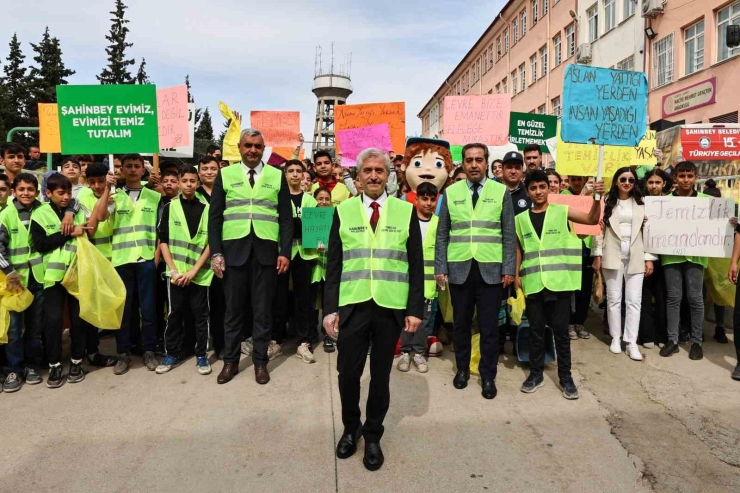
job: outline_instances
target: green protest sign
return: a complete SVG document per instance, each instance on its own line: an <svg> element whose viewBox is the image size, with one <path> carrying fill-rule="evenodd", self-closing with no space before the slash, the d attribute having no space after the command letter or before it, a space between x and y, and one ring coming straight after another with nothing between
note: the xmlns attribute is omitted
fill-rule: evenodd
<svg viewBox="0 0 740 493"><path fill-rule="evenodd" d="M159 152L156 90L154 85L59 85L57 89L57 94L61 147L63 154L110 154L135 152L142 153L150 153Z"/></svg>
<svg viewBox="0 0 740 493"><path fill-rule="evenodd" d="M462 150L463 146L459 145L450 145L450 150L452 157L453 162L462 162Z"/></svg>
<svg viewBox="0 0 740 493"><path fill-rule="evenodd" d="M549 153L545 140L556 136L557 130L557 117L539 114L529 113L520 113L512 112L510 116L510 142L516 145L519 150L523 150L528 144L538 144L543 153Z"/></svg>
<svg viewBox="0 0 740 493"><path fill-rule="evenodd" d="M303 208L301 213L302 231L302 244L304 248L318 248L319 244L328 247L329 239L334 213L334 208L324 207L313 207L311 208Z"/></svg>

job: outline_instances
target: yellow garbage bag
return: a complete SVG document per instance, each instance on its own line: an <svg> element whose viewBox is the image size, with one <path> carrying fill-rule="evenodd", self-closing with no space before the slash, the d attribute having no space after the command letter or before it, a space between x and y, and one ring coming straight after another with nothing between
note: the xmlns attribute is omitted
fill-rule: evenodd
<svg viewBox="0 0 740 493"><path fill-rule="evenodd" d="M218 107L223 117L227 119L230 123L223 140L222 147L222 159L227 160L231 163L241 161L241 156L238 148L241 130L241 123L238 118L236 118L233 112L225 103L220 101Z"/></svg>
<svg viewBox="0 0 740 493"><path fill-rule="evenodd" d="M510 314L511 320L517 325L521 324L523 314L526 307L525 297L523 292L521 289L517 289L515 293L516 297L509 297L507 300L507 304L511 307Z"/></svg>
<svg viewBox="0 0 740 493"><path fill-rule="evenodd" d="M11 292L6 289L5 275L0 271L0 344L7 344L8 340L7 335L10 323L10 311L21 312L27 309L32 303L34 298L30 291L25 288L19 292Z"/></svg>
<svg viewBox="0 0 740 493"><path fill-rule="evenodd" d="M77 238L77 254L68 268L62 283L69 293L76 297L79 301L80 307L80 318L99 328L109 330L120 328L122 319L126 296L125 286L110 261L106 259L85 236Z"/></svg>
<svg viewBox="0 0 740 493"><path fill-rule="evenodd" d="M730 282L727 275L730 267L730 259L724 258L709 258L708 266L705 270L704 275L705 284L709 295L715 305L722 306L729 306L734 307L736 286Z"/></svg>
<svg viewBox="0 0 740 493"><path fill-rule="evenodd" d="M481 355L480 350L480 334L478 333L472 336L471 341L471 352L470 373L474 375L479 375L478 368L480 360Z"/></svg>

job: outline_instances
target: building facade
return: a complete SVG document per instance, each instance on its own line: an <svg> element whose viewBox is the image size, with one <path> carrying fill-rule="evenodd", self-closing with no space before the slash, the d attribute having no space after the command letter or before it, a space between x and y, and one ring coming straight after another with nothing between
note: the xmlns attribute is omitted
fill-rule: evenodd
<svg viewBox="0 0 740 493"><path fill-rule="evenodd" d="M641 2L646 0L578 0L578 18L580 28L578 34L578 45L590 51L590 57L589 65L599 67L606 67L625 70L644 71L645 23L642 17Z"/></svg>

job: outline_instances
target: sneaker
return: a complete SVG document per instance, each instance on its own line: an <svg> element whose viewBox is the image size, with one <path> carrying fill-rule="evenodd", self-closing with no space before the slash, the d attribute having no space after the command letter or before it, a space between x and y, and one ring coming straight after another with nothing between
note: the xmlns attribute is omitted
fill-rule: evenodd
<svg viewBox="0 0 740 493"><path fill-rule="evenodd" d="M333 339L328 336L327 335L324 339L323 344L323 348L325 353L333 353L335 350L335 343Z"/></svg>
<svg viewBox="0 0 740 493"><path fill-rule="evenodd" d="M406 352L403 352L400 357L397 365L397 369L402 372L407 372L410 370L411 358L410 353Z"/></svg>
<svg viewBox="0 0 740 493"><path fill-rule="evenodd" d="M443 346L442 341L438 338L434 336L430 336L427 338L428 356L431 357L441 357L443 353Z"/></svg>
<svg viewBox="0 0 740 493"><path fill-rule="evenodd" d="M143 363L149 371L155 371L159 364L153 351L146 351L143 356Z"/></svg>
<svg viewBox="0 0 740 493"><path fill-rule="evenodd" d="M299 344L296 354L297 358L301 358L304 363L315 363L315 360L310 344L306 343Z"/></svg>
<svg viewBox="0 0 740 493"><path fill-rule="evenodd" d="M203 375L207 375L211 373L212 369L208 361L207 356L196 357L196 365L199 374Z"/></svg>
<svg viewBox="0 0 740 493"><path fill-rule="evenodd" d="M35 369L31 368L26 368L24 372L24 379L27 385L36 385L42 383L43 379Z"/></svg>
<svg viewBox="0 0 740 493"><path fill-rule="evenodd" d="M12 393L17 391L21 388L23 381L22 377L18 373L14 372L10 372L7 376L5 380L2 385L2 390L7 393Z"/></svg>
<svg viewBox="0 0 740 493"><path fill-rule="evenodd" d="M171 355L167 355L162 362L162 363L155 367L155 372L158 374L162 374L166 373L175 368L183 363L181 359Z"/></svg>
<svg viewBox="0 0 740 493"><path fill-rule="evenodd" d="M520 388L521 392L526 393L532 393L536 391L540 387L544 386L544 380L543 375L539 375L531 372L527 378Z"/></svg>
<svg viewBox="0 0 740 493"><path fill-rule="evenodd" d="M574 325L570 325L569 328L569 336L571 340L576 340L580 337L578 337L578 333L575 326Z"/></svg>
<svg viewBox="0 0 740 493"><path fill-rule="evenodd" d="M105 355L101 353L95 353L92 357L89 355L87 356L87 360L90 365L98 367L112 367L116 365L117 357Z"/></svg>
<svg viewBox="0 0 740 493"><path fill-rule="evenodd" d="M584 326L582 325L577 325L575 326L577 333L578 337L582 339L589 339L591 334L587 331L586 331Z"/></svg>
<svg viewBox="0 0 740 493"><path fill-rule="evenodd" d="M46 384L48 388L58 388L62 386L64 382L64 374L62 364L58 364L50 367L49 374Z"/></svg>
<svg viewBox="0 0 740 493"><path fill-rule="evenodd" d="M647 343L643 343L643 348L648 349L652 349L655 347L655 343L653 342L645 342Z"/></svg>
<svg viewBox="0 0 740 493"><path fill-rule="evenodd" d="M690 333L688 332L680 332L679 337L679 344L686 344L690 342Z"/></svg>
<svg viewBox="0 0 740 493"><path fill-rule="evenodd" d="M661 349L659 353L661 357L669 357L673 354L679 352L679 347L677 343L672 341L667 342Z"/></svg>
<svg viewBox="0 0 740 493"><path fill-rule="evenodd" d="M275 341L273 339L269 344L267 352L268 360L271 361L278 356L282 355L282 346Z"/></svg>
<svg viewBox="0 0 740 493"><path fill-rule="evenodd" d="M621 345L621 339L617 337L615 337L614 339L613 337L610 347L610 351L614 354L619 354L622 352Z"/></svg>
<svg viewBox="0 0 740 493"><path fill-rule="evenodd" d="M241 342L241 353L246 357L244 358L249 358L251 355L253 351L253 344L251 338Z"/></svg>
<svg viewBox="0 0 740 493"><path fill-rule="evenodd" d="M725 332L724 327L718 326L715 329L714 339L719 343L722 344L726 344L728 343L728 339Z"/></svg>
<svg viewBox="0 0 740 493"><path fill-rule="evenodd" d="M85 373L82 367L81 361L76 363L72 361L67 379L68 383L77 383L82 381L85 377Z"/></svg>
<svg viewBox="0 0 740 493"><path fill-rule="evenodd" d="M131 368L132 364L132 360L130 354L122 354L118 356L117 361L113 369L114 375L122 375L126 373Z"/></svg>
<svg viewBox="0 0 740 493"><path fill-rule="evenodd" d="M733 380L740 381L740 363L738 363L732 373L731 376Z"/></svg>
<svg viewBox="0 0 740 493"><path fill-rule="evenodd" d="M563 397L569 400L575 400L579 398L578 390L571 376L560 378L560 384L562 392Z"/></svg>
<svg viewBox="0 0 740 493"><path fill-rule="evenodd" d="M691 346L689 354L689 359L694 360L699 360L703 359L703 350L701 345L697 343L693 343Z"/></svg>
<svg viewBox="0 0 740 493"><path fill-rule="evenodd" d="M631 359L637 361L642 361L643 357L639 350L639 347L635 344L629 344L628 343L626 352Z"/></svg>
<svg viewBox="0 0 740 493"><path fill-rule="evenodd" d="M428 372L428 367L427 362L423 355L419 354L415 354L413 358L413 363L418 373L424 373Z"/></svg>

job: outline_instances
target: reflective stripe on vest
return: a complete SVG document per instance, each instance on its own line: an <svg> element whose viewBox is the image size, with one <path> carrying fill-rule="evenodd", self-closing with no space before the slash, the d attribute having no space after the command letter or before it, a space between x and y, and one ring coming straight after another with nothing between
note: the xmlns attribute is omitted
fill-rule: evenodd
<svg viewBox="0 0 740 493"><path fill-rule="evenodd" d="M112 241L111 248L113 265L117 266L136 262L141 258L148 260L153 260L156 247L156 225L158 217L158 206L161 198L160 194L147 188L142 188L135 206L124 190L117 191L115 195L115 210L112 223Z"/></svg>
<svg viewBox="0 0 740 493"><path fill-rule="evenodd" d="M95 245L99 252L109 260L112 260L112 246L113 220L110 216L106 221L99 221L95 234L90 238L90 242ZM94 195L90 188L84 187L79 192L77 198L84 210L85 214L88 218L91 216L98 199Z"/></svg>
<svg viewBox="0 0 740 493"><path fill-rule="evenodd" d="M460 262L475 259L480 262L502 262L503 254L501 223L502 210L507 188L503 185L492 180L486 180L483 186L479 191L479 198L474 209L471 194L466 181L461 181L447 188L445 193L451 221L449 244L447 252L447 260L451 262Z"/></svg>
<svg viewBox="0 0 740 493"><path fill-rule="evenodd" d="M29 280L29 271L33 270L34 277L38 283L43 282L44 273L43 270L43 260L40 254L32 250L31 246L32 242L30 234L30 221L28 227L22 224L17 208L13 202L0 213L0 222L5 228L9 237L7 248L7 259L12 265L15 271L19 274L23 286L27 287Z"/></svg>
<svg viewBox="0 0 740 493"><path fill-rule="evenodd" d="M338 182L331 191L331 206L336 207L342 203L350 198L350 193L348 188L342 182ZM314 183L310 189L311 194L314 194L316 190L320 187L319 183Z"/></svg>
<svg viewBox="0 0 740 493"><path fill-rule="evenodd" d="M187 272L197 263L208 244L208 218L209 208L207 204L202 213L195 238L191 238L189 229L180 199L176 198L169 203L169 236L167 245L176 268L181 275ZM210 286L213 278L213 272L210 267L210 263L206 262L191 282L201 286Z"/></svg>
<svg viewBox="0 0 740 493"><path fill-rule="evenodd" d="M41 265L38 269L40 270L41 277L36 280L43 283L45 288L53 286L56 283L62 281L67 269L76 255L77 247L76 238L72 238L62 246L48 253L43 255ZM49 203L45 203L38 207L32 212L31 221L38 223L45 231L47 237L61 231L61 221ZM85 216L82 211L78 211L74 218L74 225L84 224L85 220ZM34 277L36 277L36 268L34 271Z"/></svg>
<svg viewBox="0 0 740 493"><path fill-rule="evenodd" d="M414 205L389 196L380 210L380 217L374 234L361 196L344 201L337 209L340 220L339 231L343 248L343 258L339 300L340 306L360 303L372 299L380 306L393 309L406 309L409 289L407 242L409 235L409 224Z"/></svg>
<svg viewBox="0 0 740 493"><path fill-rule="evenodd" d="M300 254L301 258L305 260L312 260L318 258L318 253L316 249L307 249L302 246L302 240L294 238L292 242L291 259L295 258L296 254ZM304 191L301 201L301 211L305 208L317 207L317 202L310 193L305 193ZM298 216L292 202L291 205L293 218L297 218Z"/></svg>
<svg viewBox="0 0 740 493"><path fill-rule="evenodd" d="M436 238L438 223L438 216L433 215L429 223L426 235L423 242L424 264L424 297L427 299L435 299L438 295L436 281L434 274L434 265Z"/></svg>
<svg viewBox="0 0 740 493"><path fill-rule="evenodd" d="M326 272L327 259L327 255L326 251L318 254L315 265L313 266L311 283L317 283L325 280Z"/></svg>
<svg viewBox="0 0 740 493"><path fill-rule="evenodd" d="M265 164L255 181L254 190L249 184L248 176L241 163L221 169L221 175L226 195L222 236L222 240L232 240L246 237L254 227L255 234L260 238L277 242L279 238L278 194L280 190L282 181L282 172L276 168Z"/></svg>
<svg viewBox="0 0 740 493"><path fill-rule="evenodd" d="M574 291L580 289L582 272L581 242L576 235L571 233L568 228L568 206L550 204L546 210L542 232L543 238L539 238L530 220L530 212L526 211L517 215L515 220L518 239L523 251L522 261L519 274L525 295L530 295L541 291L545 288L554 292Z"/></svg>

